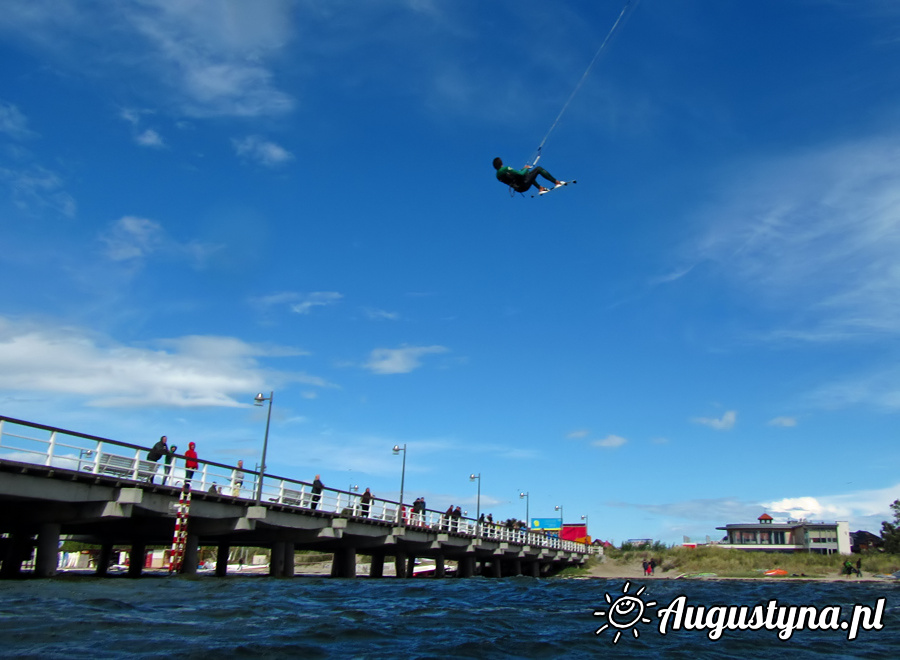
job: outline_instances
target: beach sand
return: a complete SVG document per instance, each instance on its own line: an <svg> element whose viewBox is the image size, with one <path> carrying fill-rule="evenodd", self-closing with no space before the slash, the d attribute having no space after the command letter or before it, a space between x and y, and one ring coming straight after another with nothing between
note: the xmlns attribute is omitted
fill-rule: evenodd
<svg viewBox="0 0 900 660"><path fill-rule="evenodd" d="M584 576L586 577L612 579L753 579L775 580L792 579L812 580L836 582L844 581L851 582L880 582L897 580L894 578L877 576L863 572L863 577L843 575L837 572L830 574L814 576L794 576L768 577L761 574L757 577L725 577L716 576L692 577L676 570L664 571L658 566L654 575L645 576L640 560L629 564L620 564L616 562L605 561L588 570Z"/></svg>

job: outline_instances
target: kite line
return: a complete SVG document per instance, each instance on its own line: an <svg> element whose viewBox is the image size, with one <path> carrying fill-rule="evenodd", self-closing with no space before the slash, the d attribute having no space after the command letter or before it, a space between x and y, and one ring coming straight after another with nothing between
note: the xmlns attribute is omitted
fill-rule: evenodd
<svg viewBox="0 0 900 660"><path fill-rule="evenodd" d="M587 78L595 64L616 32L626 19L626 14L629 14L629 10L633 11L641 0L627 0L623 8L615 22L607 34L581 78L568 98L538 147L529 165L534 166L540 160L543 147L558 124L574 98Z"/></svg>

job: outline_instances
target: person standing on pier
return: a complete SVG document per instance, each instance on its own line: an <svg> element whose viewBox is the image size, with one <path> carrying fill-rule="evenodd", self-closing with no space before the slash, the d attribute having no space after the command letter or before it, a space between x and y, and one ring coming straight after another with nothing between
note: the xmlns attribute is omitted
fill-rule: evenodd
<svg viewBox="0 0 900 660"><path fill-rule="evenodd" d="M324 486L320 479L320 475L316 474L312 487L312 496L311 509L316 510L319 502L321 498L321 494Z"/></svg>
<svg viewBox="0 0 900 660"><path fill-rule="evenodd" d="M160 440L156 442L148 453L146 459L149 462L154 463L152 470L147 470L147 475L149 483L154 483L154 478L157 469L156 462L168 452L168 448L166 444L167 440L167 436L161 436Z"/></svg>
<svg viewBox="0 0 900 660"><path fill-rule="evenodd" d="M364 518L369 516L371 503L373 496L371 493L369 488L367 488L363 494L360 499L361 509L361 514Z"/></svg>
<svg viewBox="0 0 900 660"><path fill-rule="evenodd" d="M172 479L172 472L174 468L174 461L177 451L177 445L172 445L167 452L165 456L165 461L163 481L163 485L166 485L168 480Z"/></svg>
<svg viewBox="0 0 900 660"><path fill-rule="evenodd" d="M239 497L244 478L243 465L243 461L238 459L237 466L233 471L231 476L232 496L234 497Z"/></svg>
<svg viewBox="0 0 900 660"><path fill-rule="evenodd" d="M189 448L185 453L185 483L189 485L195 470L199 468L198 461L198 457L196 451L196 446L194 442L189 442Z"/></svg>

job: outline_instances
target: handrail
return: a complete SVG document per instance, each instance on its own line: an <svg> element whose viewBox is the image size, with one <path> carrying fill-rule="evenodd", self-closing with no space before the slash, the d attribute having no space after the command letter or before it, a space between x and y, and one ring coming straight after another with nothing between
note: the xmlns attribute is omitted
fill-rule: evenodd
<svg viewBox="0 0 900 660"><path fill-rule="evenodd" d="M179 453L171 463L147 461L147 447L0 415L0 459L93 474L101 477L112 478L179 488L189 479L193 491L211 493L214 485L219 496L254 503L260 472L205 459L197 458L198 468L190 475L184 465L184 455ZM409 528L456 534L489 540L593 554L590 546L523 529L509 529L502 525L481 522L469 517L452 518L444 512L426 509L423 513L413 512L410 505L374 497L366 509L358 493L323 487L319 493L313 491L313 484L265 472L261 500L262 505L301 509L325 515L350 516ZM12 432L9 426L45 431L50 434L47 439L25 436L26 431Z"/></svg>

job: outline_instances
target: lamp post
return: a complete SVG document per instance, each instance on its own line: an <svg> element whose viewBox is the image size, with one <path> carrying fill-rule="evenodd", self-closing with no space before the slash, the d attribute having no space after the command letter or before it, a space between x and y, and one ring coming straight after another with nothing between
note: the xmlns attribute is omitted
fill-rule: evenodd
<svg viewBox="0 0 900 660"><path fill-rule="evenodd" d="M406 460L407 446L405 443L402 448L398 445L395 445L392 449L393 455L399 455L401 451L403 452L400 497L400 505L397 513L399 521L398 524L402 525L404 520L402 513L404 504L403 504L405 480L405 466Z"/></svg>
<svg viewBox="0 0 900 660"><path fill-rule="evenodd" d="M562 505L555 506L555 510L560 512L560 533L559 535L562 539L562 535L564 523L564 511Z"/></svg>
<svg viewBox="0 0 900 660"><path fill-rule="evenodd" d="M530 502L530 496L529 492L520 492L519 497L526 500L526 525L530 530L531 523L529 514Z"/></svg>
<svg viewBox="0 0 900 660"><path fill-rule="evenodd" d="M476 476L474 473L470 475L470 481L478 481L477 498L477 503L476 518L477 524L480 523L480 501L481 479L481 475L479 472Z"/></svg>
<svg viewBox="0 0 900 660"><path fill-rule="evenodd" d="M256 500L257 504L261 503L262 496L263 478L266 468L266 457L272 405L274 392L270 390L270 397L265 397L262 393L258 393L254 399L254 405L258 406L262 406L263 402L268 401L268 409L266 427L257 487Z"/></svg>

